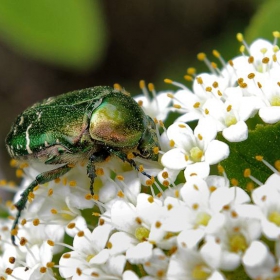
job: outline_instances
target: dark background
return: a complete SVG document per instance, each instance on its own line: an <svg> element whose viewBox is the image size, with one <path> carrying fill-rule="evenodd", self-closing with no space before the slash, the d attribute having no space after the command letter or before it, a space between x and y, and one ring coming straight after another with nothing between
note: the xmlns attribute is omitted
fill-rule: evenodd
<svg viewBox="0 0 280 280"><path fill-rule="evenodd" d="M5 36L0 36L0 175L0 179L14 179L14 171L9 165L9 156L5 149L4 140L16 116L29 106L46 97L58 95L65 92L97 85L112 85L116 82L120 84L133 95L141 93L138 87L139 80L143 79L147 82L153 82L158 91L166 89L177 89L173 86L164 84L163 79L168 78L184 83L191 87L183 78L187 68L197 64L196 55L201 51L211 54L212 49L217 48L226 60L238 53L238 44L235 38L237 32L243 32L257 9L256 1L252 0L152 0L136 1L118 0L114 1L104 0L100 3L107 32L103 55L99 62L84 69L69 68L37 59L25 54L6 41ZM205 66L200 63L201 70L206 70Z"/></svg>

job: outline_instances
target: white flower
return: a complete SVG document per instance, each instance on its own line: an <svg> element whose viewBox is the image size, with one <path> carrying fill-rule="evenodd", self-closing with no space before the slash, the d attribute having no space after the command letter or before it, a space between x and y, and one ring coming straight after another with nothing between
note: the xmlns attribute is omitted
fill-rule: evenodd
<svg viewBox="0 0 280 280"><path fill-rule="evenodd" d="M167 274L167 279L173 280L182 279L188 279L193 280L200 279L223 280L225 278L219 270L219 263L221 256L221 251L218 245L214 243L210 245L204 245L199 252L195 250L186 248L179 248L177 252L171 256Z"/></svg>
<svg viewBox="0 0 280 280"><path fill-rule="evenodd" d="M194 165L193 168L195 172L195 167L197 164L197 172L206 174L204 170L208 170L210 165L215 164L224 159L229 155L229 147L224 143L215 139L217 131L212 122L206 119L202 119L198 124L194 131L187 125L183 123L175 123L168 128L167 133L168 137L175 147L164 154L161 160L163 165L168 168L178 170L182 170L186 168L190 165ZM205 162L203 167L197 163Z"/></svg>
<svg viewBox="0 0 280 280"><path fill-rule="evenodd" d="M243 257L243 263L245 270L249 276L253 279L276 279L273 277L276 277L280 275L279 271L275 270L274 269L276 264L275 260L273 256L269 251L268 248L263 242L259 241L253 241Z"/></svg>
<svg viewBox="0 0 280 280"><path fill-rule="evenodd" d="M261 211L261 216L260 214L262 225L262 229L264 234L270 239L275 240L279 238L280 232L280 207L279 203L280 195L280 176L277 174L272 174L267 180L265 184L257 188L253 191L252 196L254 203L260 207Z"/></svg>
<svg viewBox="0 0 280 280"><path fill-rule="evenodd" d="M91 233L87 228L77 234L74 239L73 246L73 251L66 253L60 258L59 267L60 274L65 278L79 276L85 273L85 269L93 269L97 266L102 265L108 261L109 257L108 249L103 249L107 243L112 227L106 224L96 227ZM100 269L98 266L96 269Z"/></svg>
<svg viewBox="0 0 280 280"><path fill-rule="evenodd" d="M143 109L146 114L152 118L155 119L164 121L170 111L170 107L169 106L171 102L171 98L167 95L171 93L170 91L162 92L157 93L155 90L154 85L150 83L148 86L153 98L151 98L147 89L145 85L144 81L140 81L140 88L142 89L143 95L138 96L134 97L134 98Z"/></svg>
<svg viewBox="0 0 280 280"><path fill-rule="evenodd" d="M14 279L14 277L17 279L31 279L29 280L38 279L47 280L51 279L55 279L52 269L49 266L52 260L53 255L52 251L53 247L44 242L41 246L33 245L28 251L26 255L26 266L19 266L14 269L11 276L8 277L8 279Z"/></svg>

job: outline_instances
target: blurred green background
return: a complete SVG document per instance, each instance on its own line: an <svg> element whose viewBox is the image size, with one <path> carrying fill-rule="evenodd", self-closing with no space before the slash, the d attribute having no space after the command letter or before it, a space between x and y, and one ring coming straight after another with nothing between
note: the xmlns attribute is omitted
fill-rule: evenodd
<svg viewBox="0 0 280 280"><path fill-rule="evenodd" d="M32 0L18 1L0 0L0 160L0 179L14 179L14 171L9 166L9 157L5 149L4 140L16 116L29 106L47 97L78 89L99 85L112 85L117 82L133 95L139 94L139 80L144 79L147 83L153 82L158 91L172 88L172 86L164 84L163 79L168 78L191 85L183 79L186 69L192 65L200 71L205 71L206 67L196 59L197 53L202 51L207 53L212 61L211 51L217 48L226 61L238 54L239 45L235 38L237 32L242 32L249 43L259 35L272 40L272 31L280 29L280 0L274 0L130 0L102 0Z"/></svg>

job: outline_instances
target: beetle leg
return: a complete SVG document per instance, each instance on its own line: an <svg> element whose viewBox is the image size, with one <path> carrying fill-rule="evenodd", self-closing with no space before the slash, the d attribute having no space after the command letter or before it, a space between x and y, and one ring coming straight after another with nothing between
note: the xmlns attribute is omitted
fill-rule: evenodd
<svg viewBox="0 0 280 280"><path fill-rule="evenodd" d="M126 154L120 151L116 151L112 149L108 149L109 153L114 155L121 159L122 161L127 162L132 166L139 172L140 172L144 175L150 179L153 177L144 171L140 171L139 168L133 159L128 159Z"/></svg>
<svg viewBox="0 0 280 280"><path fill-rule="evenodd" d="M109 155L109 154L103 151L101 152L97 152L91 155L89 159L89 162L87 166L87 174L90 179L90 191L91 195L94 195L93 184L94 184L94 180L96 176L95 162L96 163L101 162L105 161L105 160Z"/></svg>
<svg viewBox="0 0 280 280"><path fill-rule="evenodd" d="M67 164L65 165L60 167L56 169L41 173L35 179L24 191L21 195L20 199L15 205L18 211L16 216L12 227L12 231L17 228L18 222L19 224L19 219L21 215L21 213L24 209L28 200L29 195L34 189L38 184L43 184L56 179L67 173L67 172L73 167ZM12 233L11 239L13 244L16 245L15 242L15 237Z"/></svg>

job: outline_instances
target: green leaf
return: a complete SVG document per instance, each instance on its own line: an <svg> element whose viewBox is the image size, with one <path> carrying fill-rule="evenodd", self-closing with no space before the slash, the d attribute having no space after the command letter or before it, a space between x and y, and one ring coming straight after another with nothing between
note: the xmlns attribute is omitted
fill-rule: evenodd
<svg viewBox="0 0 280 280"><path fill-rule="evenodd" d="M280 29L280 1L278 0L265 0L258 10L252 19L250 24L245 33L246 41L251 42L257 38L261 37L262 38L267 39L271 41L273 37L272 34L273 31L279 31Z"/></svg>
<svg viewBox="0 0 280 280"><path fill-rule="evenodd" d="M5 41L17 51L28 55L36 59L67 68L77 68L81 70L85 69L99 62L103 54L106 38L106 32L99 0L40 0L10 1L4 0L0 0L1 11L0 16L0 35Z"/></svg>
<svg viewBox="0 0 280 280"><path fill-rule="evenodd" d="M248 183L253 181L249 178L244 178L244 172L246 169L250 169L253 176L264 184L266 180L273 172L262 162L257 160L255 156L263 156L263 159L272 165L278 160L280 159L280 151L279 147L280 141L280 123L272 125L258 125L255 130L249 132L248 140L242 142L232 143L227 141L219 134L218 138L228 144L230 148L230 156L225 160L221 162L221 164L230 180L235 179L238 181L238 185L244 189L245 189Z"/></svg>

